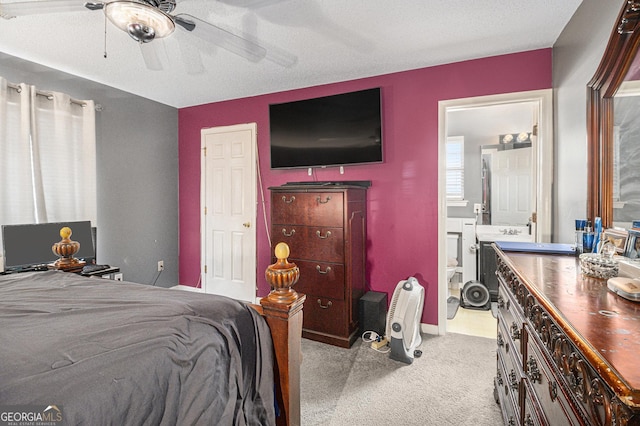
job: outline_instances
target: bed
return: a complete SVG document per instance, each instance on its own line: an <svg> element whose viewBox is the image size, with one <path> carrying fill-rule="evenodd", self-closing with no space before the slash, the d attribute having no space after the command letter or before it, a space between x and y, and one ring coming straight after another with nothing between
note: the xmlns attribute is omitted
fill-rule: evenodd
<svg viewBox="0 0 640 426"><path fill-rule="evenodd" d="M0 275L0 407L55 406L65 421L59 424L179 425L216 424L245 425L300 424L299 371L303 297L288 287L276 288L256 306L213 295L152 287L147 285L85 277L77 274L54 270ZM268 271L266 276L278 281L281 271Z"/></svg>

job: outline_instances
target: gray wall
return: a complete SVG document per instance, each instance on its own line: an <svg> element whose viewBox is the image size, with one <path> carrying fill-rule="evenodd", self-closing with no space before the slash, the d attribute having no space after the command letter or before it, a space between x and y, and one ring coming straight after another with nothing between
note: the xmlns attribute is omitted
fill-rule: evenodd
<svg viewBox="0 0 640 426"><path fill-rule="evenodd" d="M165 270L157 279L156 285L166 287L178 284L178 145L177 140L178 118L177 109L87 80L0 53L0 74L10 82L35 84L39 89L65 92L77 99L92 99L102 106L102 111L96 112L97 154L97 225L97 262L121 267L125 280L148 284L156 280L158 260L164 260Z"/></svg>
<svg viewBox="0 0 640 426"><path fill-rule="evenodd" d="M595 73L622 5L627 0L583 0L581 5L563 31L553 47L553 66L555 145L554 152L555 176L553 241L562 242L574 242L574 219L586 218L587 180L587 144L586 137L587 85Z"/></svg>

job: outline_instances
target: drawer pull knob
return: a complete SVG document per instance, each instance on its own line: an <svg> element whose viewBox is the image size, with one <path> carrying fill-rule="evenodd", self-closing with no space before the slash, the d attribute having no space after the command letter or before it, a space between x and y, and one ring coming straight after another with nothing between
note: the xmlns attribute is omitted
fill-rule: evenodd
<svg viewBox="0 0 640 426"><path fill-rule="evenodd" d="M542 383L542 380L539 368L538 368L536 359L532 356L531 355L527 361L528 373L528 375L533 383L537 382Z"/></svg>
<svg viewBox="0 0 640 426"><path fill-rule="evenodd" d="M529 413L528 413L526 418L524 422L524 425L527 426L534 426L535 424Z"/></svg>
<svg viewBox="0 0 640 426"><path fill-rule="evenodd" d="M331 301L328 301L326 305L323 305L321 299L317 299L317 303L319 304L320 308L325 309L329 309L327 308L331 307L332 303Z"/></svg>
<svg viewBox="0 0 640 426"><path fill-rule="evenodd" d="M509 374L510 386L513 389L517 389L518 387L519 382L516 374L514 371L515 370L511 370Z"/></svg>
<svg viewBox="0 0 640 426"><path fill-rule="evenodd" d="M320 266L321 265L317 265L316 267L317 271L321 274L327 274L331 272L331 267L329 266L323 271Z"/></svg>
<svg viewBox="0 0 640 426"><path fill-rule="evenodd" d="M282 198L283 202L289 204L293 203L295 200L295 196L291 196L290 200L289 198L288 200L287 197L283 195Z"/></svg>
<svg viewBox="0 0 640 426"><path fill-rule="evenodd" d="M321 239L325 239L331 236L331 231L327 231L325 235L323 236L319 230L317 232L316 230L316 235Z"/></svg>
<svg viewBox="0 0 640 426"><path fill-rule="evenodd" d="M549 392L552 403L553 402L557 399L558 394L557 393L557 384L555 381L552 381L548 383L549 388Z"/></svg>
<svg viewBox="0 0 640 426"><path fill-rule="evenodd" d="M331 199L330 195L329 197L328 195L324 201L320 198L322 197L317 197L317 202L321 204L325 204L329 202Z"/></svg>
<svg viewBox="0 0 640 426"><path fill-rule="evenodd" d="M284 229L283 227L282 231L283 235L287 237L290 237L294 235L295 233L295 229L292 229L288 234L285 227Z"/></svg>
<svg viewBox="0 0 640 426"><path fill-rule="evenodd" d="M518 324L514 321L511 326L511 334L513 339L516 340L520 339L520 335L521 335Z"/></svg>

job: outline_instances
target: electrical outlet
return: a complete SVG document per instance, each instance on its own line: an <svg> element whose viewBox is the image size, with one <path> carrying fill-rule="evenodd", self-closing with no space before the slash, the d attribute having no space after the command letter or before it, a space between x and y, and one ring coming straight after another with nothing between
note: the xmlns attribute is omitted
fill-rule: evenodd
<svg viewBox="0 0 640 426"><path fill-rule="evenodd" d="M163 260L159 260L158 262L158 266L157 268L158 272L162 272L164 269L164 264Z"/></svg>

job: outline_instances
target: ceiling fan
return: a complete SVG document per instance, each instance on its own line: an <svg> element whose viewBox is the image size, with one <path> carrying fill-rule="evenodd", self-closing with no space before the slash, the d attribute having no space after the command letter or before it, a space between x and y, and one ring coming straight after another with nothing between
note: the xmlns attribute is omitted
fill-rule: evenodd
<svg viewBox="0 0 640 426"><path fill-rule="evenodd" d="M226 29L185 13L172 14L176 6L176 0L115 0L97 1L59 0L32 0L30 1L8 2L0 1L0 17L7 19L30 15L69 12L102 10L110 22L140 44L147 67L151 69L161 69L154 50L142 47L154 40L170 36L177 27L206 41L243 57L255 63L265 58L285 67L290 67L297 62L296 56L270 45L270 51L253 36ZM280 0L262 1L262 4L273 3Z"/></svg>

